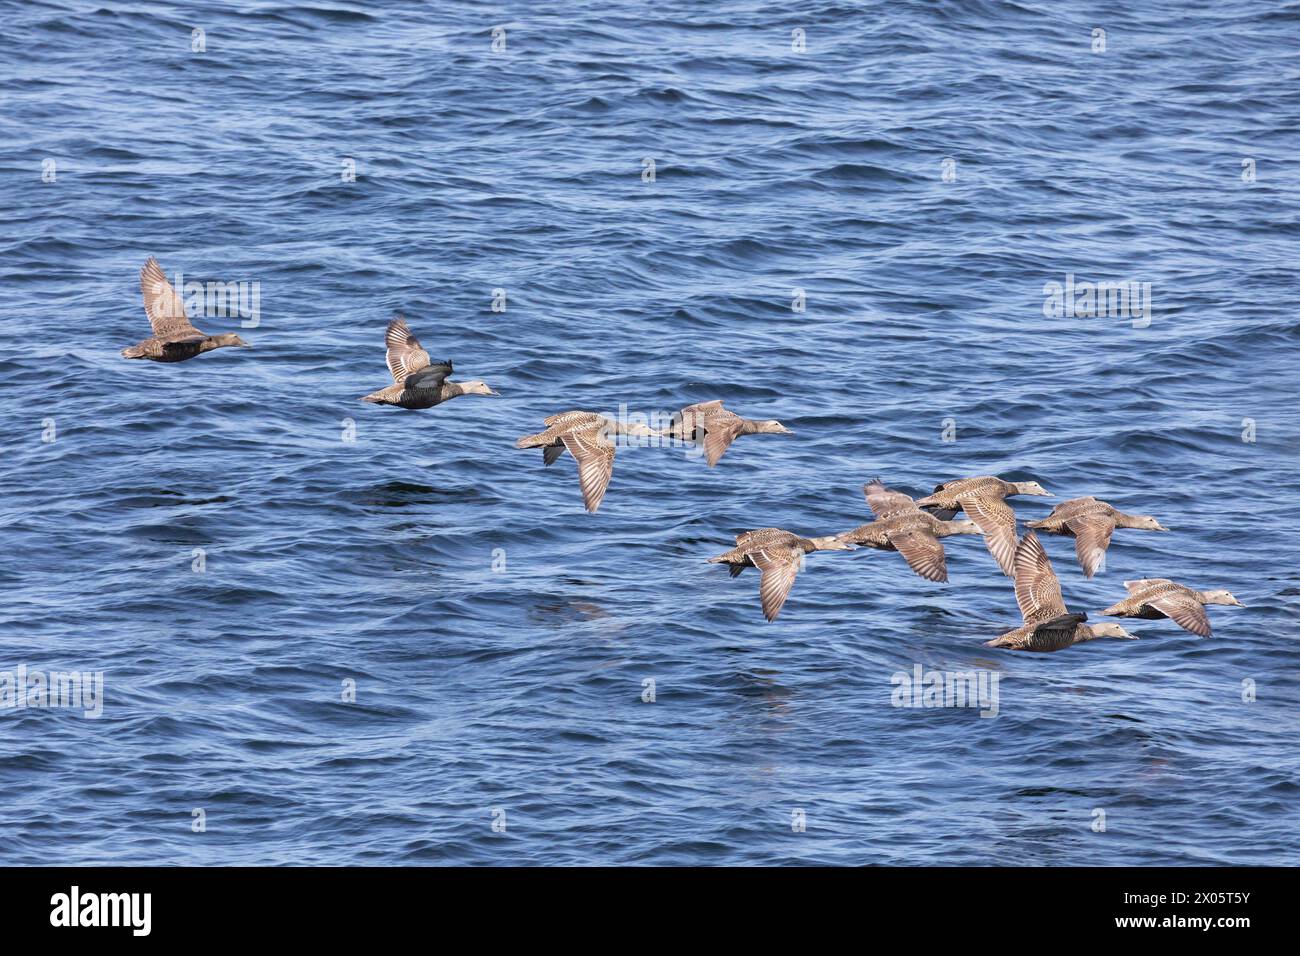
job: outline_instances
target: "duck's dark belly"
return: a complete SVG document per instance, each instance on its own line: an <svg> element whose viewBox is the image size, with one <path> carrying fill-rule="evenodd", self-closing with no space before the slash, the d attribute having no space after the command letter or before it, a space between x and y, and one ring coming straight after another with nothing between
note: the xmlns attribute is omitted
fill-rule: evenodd
<svg viewBox="0 0 1300 956"><path fill-rule="evenodd" d="M401 394L398 403L401 407L409 409L420 409L429 408L441 403L442 399L440 392L425 390L405 391Z"/></svg>
<svg viewBox="0 0 1300 956"><path fill-rule="evenodd" d="M923 510L929 513L938 520L944 521L951 520L962 510L960 505L954 505L950 507L935 504L929 505L921 506Z"/></svg>
<svg viewBox="0 0 1300 956"><path fill-rule="evenodd" d="M173 363L188 360L202 353L198 344L171 344L159 350L159 354L151 357L156 361L167 363Z"/></svg>

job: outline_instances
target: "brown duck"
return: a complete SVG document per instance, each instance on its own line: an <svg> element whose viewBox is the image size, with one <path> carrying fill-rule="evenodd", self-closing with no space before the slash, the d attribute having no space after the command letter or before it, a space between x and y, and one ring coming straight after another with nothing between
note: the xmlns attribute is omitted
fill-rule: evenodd
<svg viewBox="0 0 1300 956"><path fill-rule="evenodd" d="M939 519L951 519L958 511L964 511L978 525L985 537L986 546L1006 575L1014 576L1014 557L1017 546L1017 536L1014 510L1003 500L1010 495L1050 496L1036 481L1012 482L988 475L950 481L936 486L934 493L917 501L919 507L929 510Z"/></svg>
<svg viewBox="0 0 1300 956"><path fill-rule="evenodd" d="M686 406L674 415L672 423L661 434L665 437L702 443L706 462L709 467L715 466L733 441L741 435L766 433L777 434L793 434L777 420L751 420L743 418L724 408L721 399Z"/></svg>
<svg viewBox="0 0 1300 956"><path fill-rule="evenodd" d="M154 334L137 344L121 350L121 355L128 359L145 359L168 363L184 361L217 348L233 346L250 347L239 335L232 333L209 336L195 328L186 313L182 299L168 281L157 260L150 255L140 272L140 281L145 310Z"/></svg>
<svg viewBox="0 0 1300 956"><path fill-rule="evenodd" d="M362 401L411 409L429 408L462 395L498 395L482 380L460 382L447 382L447 376L454 370L450 359L431 364L429 355L411 332L401 315L388 323L385 336L386 360L395 384L362 397Z"/></svg>
<svg viewBox="0 0 1300 956"><path fill-rule="evenodd" d="M516 448L542 447L544 464L548 467L567 450L577 459L579 479L586 509L590 512L597 511L611 479L616 447L610 436L620 434L641 437L660 437L660 433L643 424L618 422L592 412L572 410L545 418L546 431L517 439Z"/></svg>
<svg viewBox="0 0 1300 956"><path fill-rule="evenodd" d="M1086 613L1068 613L1061 594L1060 583L1035 532L1029 531L1017 546L1014 557L1014 583L1016 599L1025 624L988 642L986 646L1037 652L1051 652L1097 638L1137 639L1119 626L1108 623L1089 625L1083 623L1087 618Z"/></svg>
<svg viewBox="0 0 1300 956"><path fill-rule="evenodd" d="M1050 534L1074 537L1077 559L1087 578L1092 578L1101 565L1115 528L1126 528L1167 531L1154 517L1125 514L1107 503L1091 497L1082 497L1058 504L1046 518L1025 522L1027 528L1042 530Z"/></svg>
<svg viewBox="0 0 1300 956"><path fill-rule="evenodd" d="M1229 591L1222 589L1207 591L1199 591L1166 579L1142 579L1123 582L1130 596L1100 613L1107 616L1153 619L1170 618L1182 628L1196 635L1207 638L1211 636L1211 626L1204 606L1211 604L1245 607Z"/></svg>
<svg viewBox="0 0 1300 956"><path fill-rule="evenodd" d="M842 541L835 535L811 538L802 537L781 529L765 528L742 533L736 537L737 548L709 559L709 563L727 563L731 577L738 576L747 566L760 569L760 597L763 613L769 622L775 619L785 602L806 554L824 550L853 550L854 546Z"/></svg>
<svg viewBox="0 0 1300 956"><path fill-rule="evenodd" d="M972 520L942 521L920 509L909 495L888 488L877 478L864 487L864 494L876 520L838 536L843 542L877 549L899 552L916 574L931 581L944 582L948 581L945 553L940 538L956 534L981 534L980 528Z"/></svg>

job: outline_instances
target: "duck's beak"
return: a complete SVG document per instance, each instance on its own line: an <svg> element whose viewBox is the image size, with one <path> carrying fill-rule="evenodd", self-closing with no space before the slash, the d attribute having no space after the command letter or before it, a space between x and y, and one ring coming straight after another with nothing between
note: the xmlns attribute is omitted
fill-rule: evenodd
<svg viewBox="0 0 1300 956"><path fill-rule="evenodd" d="M498 391L489 387L488 394L494 396L500 396L501 393Z"/></svg>
<svg viewBox="0 0 1300 956"><path fill-rule="evenodd" d="M1233 600L1233 606L1236 606L1244 608L1247 606L1245 605L1234 597Z"/></svg>
<svg viewBox="0 0 1300 956"><path fill-rule="evenodd" d="M1166 532L1170 531L1170 529L1161 525L1157 521L1155 530L1159 531Z"/></svg>

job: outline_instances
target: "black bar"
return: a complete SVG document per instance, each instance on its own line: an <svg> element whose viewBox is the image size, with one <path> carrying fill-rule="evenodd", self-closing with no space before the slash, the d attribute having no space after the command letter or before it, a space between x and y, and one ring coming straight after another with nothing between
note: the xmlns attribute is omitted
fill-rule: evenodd
<svg viewBox="0 0 1300 956"><path fill-rule="evenodd" d="M77 942L130 938L210 944L245 941L252 926L259 942L375 943L375 930L443 933L450 925L483 941L565 927L584 936L606 931L686 941L682 926L701 925L742 938L805 925L848 932L865 941L899 929L917 944L932 931L938 940L1030 941L1095 939L1184 940L1195 936L1231 945L1262 929L1275 934L1289 927L1293 871L1284 868L1232 869L1150 868L697 869L333 868L39 868L0 870L0 916L10 942L33 937L52 942L76 933ZM148 936L143 936L143 895L132 910L117 896L123 924L115 927L53 926L50 920L69 913L74 885L84 914L99 910L100 894L150 894ZM60 893L69 904L58 913Z"/></svg>

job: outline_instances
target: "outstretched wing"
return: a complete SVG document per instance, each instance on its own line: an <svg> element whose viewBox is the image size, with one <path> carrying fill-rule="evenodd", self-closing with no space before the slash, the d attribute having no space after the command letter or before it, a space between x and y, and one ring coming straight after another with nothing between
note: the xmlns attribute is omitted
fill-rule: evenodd
<svg viewBox="0 0 1300 956"><path fill-rule="evenodd" d="M889 489L883 483L880 478L875 478L872 482L864 486L864 493L869 507L877 518L882 518L894 513L916 509L916 503L911 497L903 493Z"/></svg>
<svg viewBox="0 0 1300 956"><path fill-rule="evenodd" d="M561 437L564 446L577 461L579 481L586 509L593 513L599 508L611 479L616 446L600 434L600 429L589 429L578 432L571 432Z"/></svg>
<svg viewBox="0 0 1300 956"><path fill-rule="evenodd" d="M430 365L429 354L421 347L417 338L412 333L401 315L388 323L385 336L386 352L386 361L396 384L404 384L410 375ZM448 375L451 369L450 362L445 362L447 369Z"/></svg>
<svg viewBox="0 0 1300 956"><path fill-rule="evenodd" d="M1058 579L1044 550L1035 532L1030 531L1022 539L1014 554L1014 583L1017 602L1026 623L1042 622L1067 614Z"/></svg>
<svg viewBox="0 0 1300 956"><path fill-rule="evenodd" d="M723 400L714 400L683 407L674 417L666 433L686 441L700 441L703 434L702 445L706 462L709 467L714 467L740 432L743 419L723 407Z"/></svg>
<svg viewBox="0 0 1300 956"><path fill-rule="evenodd" d="M204 338L203 334L194 327L185 311L182 298L170 284L156 258L149 256L141 270L140 279L144 307L152 328L154 336L161 339Z"/></svg>
<svg viewBox="0 0 1300 956"><path fill-rule="evenodd" d="M903 532L889 533L889 540L904 558L915 573L928 580L939 582L946 582L948 578L946 568L945 552L942 544L937 537L923 530L912 530Z"/></svg>
<svg viewBox="0 0 1300 956"><path fill-rule="evenodd" d="M409 374L402 383L405 390L428 390L440 388L453 369L451 361L444 361L435 364L431 364Z"/></svg>
<svg viewBox="0 0 1300 956"><path fill-rule="evenodd" d="M786 547L770 547L748 553L750 560L761 571L760 586L760 599L764 615L769 622L775 619L786 601L799 569L803 553L801 549Z"/></svg>
<svg viewBox="0 0 1300 956"><path fill-rule="evenodd" d="M1145 603L1158 610L1174 621L1182 628L1196 635L1207 638L1211 636L1211 625L1204 606L1189 593L1182 591L1170 591L1148 599Z"/></svg>
<svg viewBox="0 0 1300 956"><path fill-rule="evenodd" d="M1092 578L1100 567L1116 526L1114 519L1101 513L1070 519L1064 523L1075 536L1075 545L1077 558L1087 578Z"/></svg>
<svg viewBox="0 0 1300 956"><path fill-rule="evenodd" d="M739 417L733 418L715 418L706 422L706 432L703 445L706 463L710 467L714 467L740 432L742 421Z"/></svg>
<svg viewBox="0 0 1300 956"><path fill-rule="evenodd" d="M1003 499L995 497L972 497L958 499L967 514L979 527L984 536L986 546L1006 575L1015 577L1015 554L1017 549L1014 511Z"/></svg>
<svg viewBox="0 0 1300 956"><path fill-rule="evenodd" d="M722 400L714 400L706 402L693 404L681 409L674 417L673 427L680 425L683 437L687 437L697 423L706 421L724 410Z"/></svg>

